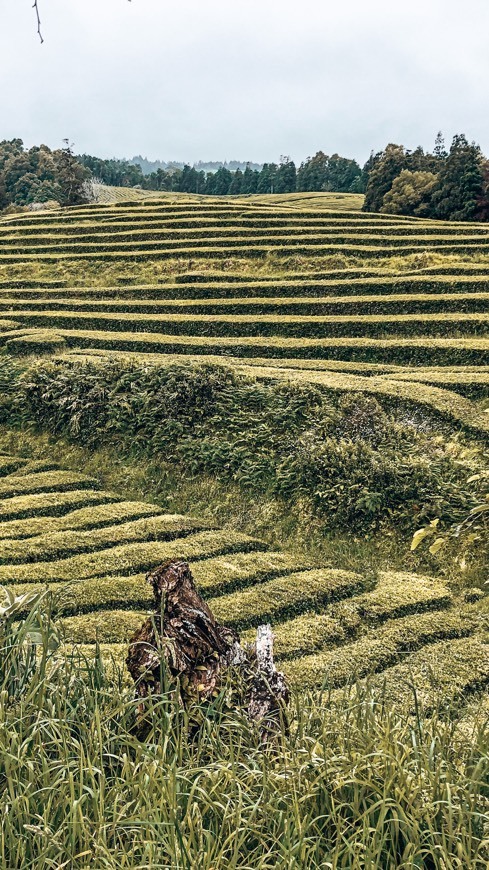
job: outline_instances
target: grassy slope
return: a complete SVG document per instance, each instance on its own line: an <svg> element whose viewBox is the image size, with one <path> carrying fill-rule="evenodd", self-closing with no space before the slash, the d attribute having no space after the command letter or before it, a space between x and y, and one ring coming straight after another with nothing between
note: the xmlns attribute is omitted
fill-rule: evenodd
<svg viewBox="0 0 489 870"><path fill-rule="evenodd" d="M317 557L271 551L265 542L200 519L164 511L155 504L140 504L120 499L91 508L76 508L59 515L57 503L47 515L35 514L30 530L26 521L7 519L0 526L2 544L0 579L18 594L48 587L54 595L54 608L67 641L85 644L123 644L142 621L144 610L151 606L151 594L144 580L144 572L169 557L189 559L197 581L217 618L243 631L269 620L276 626L278 657L285 659L284 668L295 685L313 687L326 682L332 689L358 676L371 674L405 661L429 644L471 636L479 647L479 684L489 681L489 664L484 670L486 620L479 608L454 597L444 582L421 574L386 572L353 571L329 565ZM0 506L40 494L60 495L84 486L90 491L97 488L96 478L58 469L42 470L43 458L22 461L5 453L0 480ZM462 690L469 671L455 664L452 679Z"/></svg>
<svg viewBox="0 0 489 870"><path fill-rule="evenodd" d="M227 525L222 538L231 541L233 531L267 540L269 549L222 553L192 563L195 575L217 612L245 626L267 616L275 619L276 651L293 681L314 686L325 680L326 696L294 695L291 731L276 753L261 753L243 720L211 718L203 740L187 741L181 729L181 710L168 704L153 720L164 729L140 743L133 735L132 701L116 664L106 683L99 668L89 665L92 690L81 680L79 663L70 679L59 662L39 689L34 678L27 700L11 710L2 748L12 793L24 796L21 802L0 791L3 818L2 859L6 866L120 867L193 866L196 854L203 870L227 868L374 867L454 866L487 868L487 712L478 699L464 712L465 701L489 682L485 604L467 605L456 595L456 570L447 562L444 577L433 578L434 559L409 551L394 532L372 539L326 538L308 512L294 514L264 495L261 500L213 479L187 480L161 465L118 455L109 448L93 453L40 436L3 430L0 448L93 476L104 489L26 492L16 460L3 460L4 473L12 473L25 493L0 500L0 530L18 564L32 580L52 563L53 550L62 558L98 559L98 546L112 541L116 550L142 527L139 517L153 512L152 501L161 513L192 514L211 526ZM250 259L241 247L221 262L176 255L167 259L26 260L0 266L5 315L18 281L18 299L103 297L101 308L115 300L172 299L212 300L279 296L311 300L319 293L341 297L409 293L410 312L421 308L420 291L433 296L429 310L469 310L461 294L485 292L489 258L484 249L437 253L428 238L413 255L393 245L387 259L368 262L352 251L313 257L301 252ZM484 409L487 344L480 345L479 367L467 358L420 359L386 359L381 338L376 358L303 359L256 354L245 361L262 377L318 377L331 389L364 388L386 396L441 403L438 409L453 421L479 418ZM67 637L82 642L102 641L104 655L123 656L125 641L150 603L142 573L51 583ZM360 205L344 196L257 197L236 204L243 210L280 207L282 214L334 208L341 211ZM375 672L374 701L362 686L350 696L337 686ZM291 273L307 280L308 289L282 290ZM414 705L413 687L417 690L418 716L404 716ZM166 202L193 204L193 197L169 197ZM420 393L420 382L439 388L437 393ZM63 340L50 348L46 338L44 350L67 350ZM31 467L30 475L52 474L54 470ZM247 277L251 290L239 290L239 276ZM436 338L420 344L434 354ZM207 284L194 280L196 270L210 279ZM460 294L460 303L435 297ZM18 562L27 551L39 561ZM16 585L19 593L36 584ZM128 282L148 287L133 291ZM81 648L91 658L93 645Z"/></svg>

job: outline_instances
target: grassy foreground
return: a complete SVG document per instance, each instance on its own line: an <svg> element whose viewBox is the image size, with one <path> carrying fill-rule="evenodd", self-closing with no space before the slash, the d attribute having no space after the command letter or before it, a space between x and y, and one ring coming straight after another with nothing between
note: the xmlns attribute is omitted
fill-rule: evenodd
<svg viewBox="0 0 489 870"><path fill-rule="evenodd" d="M61 652L45 599L20 623L4 617L0 630L1 719L0 742L4 773L0 786L0 863L5 868L183 868L262 870L266 868L486 868L489 861L487 775L487 716L478 705L461 719L434 711L428 720L395 711L367 688L339 693L333 698L301 694L292 700L290 737L280 733L273 751L260 750L255 730L239 712L228 707L226 691L207 710L192 709L191 718L203 720L196 739L190 736L189 716L169 694L153 697L152 729L143 742L134 735L135 705L119 664L113 663L108 674L100 657L89 661L76 652ZM37 655L30 640L37 640Z"/></svg>

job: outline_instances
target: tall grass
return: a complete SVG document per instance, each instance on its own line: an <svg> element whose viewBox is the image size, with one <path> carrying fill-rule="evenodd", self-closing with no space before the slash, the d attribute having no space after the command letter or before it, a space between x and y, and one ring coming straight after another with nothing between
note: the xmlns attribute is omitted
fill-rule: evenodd
<svg viewBox="0 0 489 870"><path fill-rule="evenodd" d="M383 706L381 695L351 691L334 703L327 696L295 695L290 736L281 733L272 751L263 751L253 728L239 711L229 709L224 692L209 709L198 711L203 721L197 736L192 736L188 716L169 694L152 698L151 728L143 741L135 732L135 704L121 666L114 662L108 669L98 654L90 662L77 653L57 649L45 602L39 603L22 624L3 618L0 657L0 749L3 773L0 783L0 864L7 868L172 868L213 870L273 868L486 868L489 858L487 726L482 720L471 726L435 714L427 721ZM30 665L22 682L11 680L28 654ZM38 644L35 666L31 655L33 639Z"/></svg>

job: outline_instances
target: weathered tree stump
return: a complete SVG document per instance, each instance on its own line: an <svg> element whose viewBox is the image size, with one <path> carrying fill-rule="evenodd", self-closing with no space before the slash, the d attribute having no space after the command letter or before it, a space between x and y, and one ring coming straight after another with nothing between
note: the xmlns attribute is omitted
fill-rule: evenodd
<svg viewBox="0 0 489 870"><path fill-rule="evenodd" d="M146 576L153 589L155 601L155 612L131 638L126 663L135 684L136 696L142 700L138 711L143 715L145 708L144 699L151 694L160 694L163 688L161 684L161 657L171 678L178 679L183 689L183 702L192 700L207 701L216 696L232 668L242 681L244 702L250 719L260 724L262 739L267 739L273 731L278 729L282 712L290 697L284 675L276 670L273 661L273 635L270 625L258 627L256 644L247 648L241 646L238 634L232 629L219 624L197 590L187 561L167 561Z"/></svg>

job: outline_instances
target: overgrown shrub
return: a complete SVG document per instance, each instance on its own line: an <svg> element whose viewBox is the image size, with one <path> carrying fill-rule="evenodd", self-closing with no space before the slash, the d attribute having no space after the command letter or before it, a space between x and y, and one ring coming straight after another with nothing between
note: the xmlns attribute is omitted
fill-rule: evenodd
<svg viewBox="0 0 489 870"><path fill-rule="evenodd" d="M138 451L181 465L186 474L208 473L292 501L299 498L309 500L332 527L342 527L352 531L368 530L393 517L408 527L432 513L456 520L472 502L463 485L468 475L462 463L437 437L390 417L375 398L358 393L338 396L311 384L271 383L252 380L223 365L196 365L144 366L129 362L85 363L41 362L28 370L19 383L14 416L24 424L32 424L93 447L111 439L127 451Z"/></svg>
<svg viewBox="0 0 489 870"><path fill-rule="evenodd" d="M14 406L15 399L18 394L18 379L20 375L20 369L10 356L0 357L0 423L4 422L12 415Z"/></svg>

